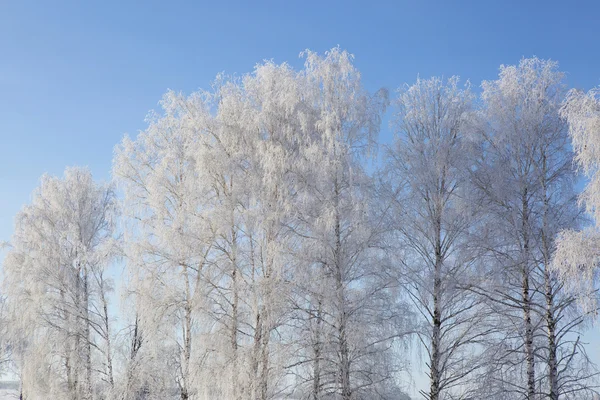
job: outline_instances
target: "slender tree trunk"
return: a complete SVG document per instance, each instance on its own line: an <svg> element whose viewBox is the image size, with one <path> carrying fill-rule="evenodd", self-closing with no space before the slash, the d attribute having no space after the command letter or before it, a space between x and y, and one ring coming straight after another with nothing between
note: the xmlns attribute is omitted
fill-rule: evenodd
<svg viewBox="0 0 600 400"><path fill-rule="evenodd" d="M350 369L349 348L347 340L347 320L346 311L342 308L338 321L339 350L340 354L340 370L339 370L342 395L342 400L351 400L352 391L350 381ZM340 282L338 279L338 292L343 292L343 288L340 286ZM341 299L344 300L343 293Z"/></svg>
<svg viewBox="0 0 600 400"><path fill-rule="evenodd" d="M350 376L350 361L349 346L347 340L347 317L342 254L341 231L341 222L339 212L339 184L336 176L335 187L335 196L334 203L336 213L335 218L335 245L334 262L336 286L336 294L338 305L338 319L337 324L338 332L340 364L339 369L339 378L341 389L341 398L344 400L350 400L352 395Z"/></svg>
<svg viewBox="0 0 600 400"><path fill-rule="evenodd" d="M260 400L267 400L268 391L269 373L269 334L270 330L269 327L265 327L265 321L262 325L263 332L261 335L262 339L261 346L261 367L260 382ZM266 310L263 310L263 315L266 315Z"/></svg>
<svg viewBox="0 0 600 400"><path fill-rule="evenodd" d="M257 272L254 257L254 248L252 244L251 246L252 282L255 288L253 292L253 307L255 315L254 316L254 327L253 348L251 366L251 375L254 383L252 385L252 399L258 399L259 395L259 385L258 383L260 378L259 373L259 364L262 339L262 327L261 308L259 305L259 295L257 287L256 274Z"/></svg>
<svg viewBox="0 0 600 400"><path fill-rule="evenodd" d="M439 267L436 262L436 276L434 280L433 311L433 320L431 344L430 371L430 400L438 400L440 395L440 354L441 322L441 315L439 293L440 290Z"/></svg>
<svg viewBox="0 0 600 400"><path fill-rule="evenodd" d="M72 344L72 338L70 334L71 327L70 324L72 324L72 314L64 311L62 317L67 324L67 336L64 343L65 349L64 362L66 374L67 382L67 389L70 396L73 400L75 400L77 396L77 384L76 380L74 376L74 370L77 368L73 368L72 363L72 355L73 351ZM66 304L65 291L61 288L60 293L62 304Z"/></svg>
<svg viewBox="0 0 600 400"><path fill-rule="evenodd" d="M93 396L92 387L92 371L91 348L89 305L89 278L87 265L83 267L83 302L84 336L85 364L86 374L85 379L84 400L91 400Z"/></svg>
<svg viewBox="0 0 600 400"><path fill-rule="evenodd" d="M67 389L69 394L71 398L75 400L77 396L76 382L74 382L73 375L73 369L71 365L71 358L68 354L65 358L65 365L67 377ZM69 353L71 350L69 345L69 347Z"/></svg>
<svg viewBox="0 0 600 400"><path fill-rule="evenodd" d="M71 366L73 373L73 386L74 390L73 395L73 400L78 400L83 398L83 394L79 374L82 368L81 358L84 352L81 344L82 340L82 328L85 323L82 318L81 301L81 271L78 264L76 271L75 280L75 299L76 303L75 305L76 313L74 322L75 326L69 328L75 330L75 345L74 349L76 353L74 359L76 364Z"/></svg>
<svg viewBox="0 0 600 400"><path fill-rule="evenodd" d="M259 397L259 392L258 383L260 378L259 371L260 358L262 338L262 325L261 314L259 310L255 310L255 329L253 345L252 370L252 376L255 383L252 385L253 389L253 398L256 399Z"/></svg>
<svg viewBox="0 0 600 400"><path fill-rule="evenodd" d="M67 354L64 361L67 378L67 389L71 396L74 398L75 392L76 394L76 389L73 380L73 375L71 363L70 354ZM67 343L67 352L69 353L71 352L70 345L69 347ZM69 339L65 340L68 344L69 340Z"/></svg>
<svg viewBox="0 0 600 400"><path fill-rule="evenodd" d="M110 334L110 324L108 310L108 303L106 297L104 283L104 278L101 272L100 275L100 293L103 309L103 318L104 326L106 337L105 339L106 343L106 354L107 372L107 376L111 389L114 388L114 378L113 371L112 354L112 350Z"/></svg>
<svg viewBox="0 0 600 400"><path fill-rule="evenodd" d="M556 323L554 316L554 295L552 287L551 277L547 269L545 271L545 286L546 308L546 322L548 345L548 374L549 394L548 396L550 400L558 400L559 396L558 389L558 371L557 358Z"/></svg>
<svg viewBox="0 0 600 400"><path fill-rule="evenodd" d="M440 370L441 324L441 270L443 262L441 245L442 241L441 232L441 216L437 215L435 222L436 235L434 275L433 290L433 307L432 330L431 345L430 368L430 400L438 400L440 396L441 371Z"/></svg>
<svg viewBox="0 0 600 400"><path fill-rule="evenodd" d="M321 376L320 363L322 355L321 354L321 335L322 301L319 299L317 302L317 308L315 317L316 321L315 332L315 336L313 344L313 381L312 396L313 400L320 400L321 382Z"/></svg>
<svg viewBox="0 0 600 400"><path fill-rule="evenodd" d="M134 384L133 377L137 354L140 349L142 345L142 341L141 332L139 326L139 319L137 313L136 315L134 325L134 329L131 344L131 350L129 358L129 364L127 368L127 386L125 398L128 400L138 399L138 389L134 390Z"/></svg>
<svg viewBox="0 0 600 400"><path fill-rule="evenodd" d="M233 217L233 212L232 210L231 231L231 252L232 274L232 289L233 293L232 306L232 320L230 336L233 360L232 367L233 377L232 375L233 396L236 400L241 398L241 392L239 387L238 372L238 312L239 302L238 281L237 250L237 231L236 233Z"/></svg>
<svg viewBox="0 0 600 400"><path fill-rule="evenodd" d="M523 239L522 292L523 314L525 329L525 346L526 358L527 380L527 400L535 400L535 373L534 338L533 326L531 316L530 278L529 264L530 260L529 226L528 222L529 210L529 206L527 198L528 192L527 188L524 189L522 200L522 233Z"/></svg>
<svg viewBox="0 0 600 400"><path fill-rule="evenodd" d="M547 160L544 154L542 166L542 187L544 208L543 213L542 244L543 258L546 311L545 315L548 345L548 357L547 361L548 371L548 379L549 391L548 396L549 400L558 400L558 377L556 325L554 305L554 291L552 277L549 270L551 256L548 220L549 209L549 205L547 173Z"/></svg>
<svg viewBox="0 0 600 400"><path fill-rule="evenodd" d="M262 293L258 281L258 272L256 266L254 239L250 238L251 274L252 282L254 288L253 293L254 327L253 346L251 364L251 375L252 379L251 390L251 398L258 400L264 398L263 389L265 376L261 367L265 361L263 358L264 347L263 349L264 322L265 308L262 302L266 301L266 294Z"/></svg>
<svg viewBox="0 0 600 400"><path fill-rule="evenodd" d="M263 294L263 302L261 308L262 321L261 326L261 368L259 384L260 388L260 400L267 400L269 379L269 359L270 355L269 348L270 335L273 325L267 302L273 301L273 272L274 258L272 245L275 241L274 234L275 229L272 222L267 230L266 239L266 253L267 251L265 266L264 278L267 283L265 286Z"/></svg>
<svg viewBox="0 0 600 400"><path fill-rule="evenodd" d="M181 400L185 400L189 399L190 364L192 344L192 314L191 293L188 270L186 266L182 266L182 272L184 276L185 288L185 304L183 328L183 349L182 366Z"/></svg>
<svg viewBox="0 0 600 400"><path fill-rule="evenodd" d="M531 306L529 280L529 274L523 271L522 289L523 311L523 315L525 327L525 345L527 369L527 400L534 400L535 396L535 369L533 331L531 316Z"/></svg>

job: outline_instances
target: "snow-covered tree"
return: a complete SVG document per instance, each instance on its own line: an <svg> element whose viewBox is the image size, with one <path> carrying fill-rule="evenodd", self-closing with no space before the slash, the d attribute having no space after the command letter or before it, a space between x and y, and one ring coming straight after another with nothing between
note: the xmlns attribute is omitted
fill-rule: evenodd
<svg viewBox="0 0 600 400"><path fill-rule="evenodd" d="M400 333L393 328L398 319L391 294L395 282L389 279L387 261L382 250L382 216L375 213L372 207L372 181L365 170L365 157L373 153L376 135L379 129L381 114L387 102L387 93L381 91L372 96L362 86L359 73L352 63L352 56L337 47L322 56L306 51L306 65L300 77L304 80L306 105L312 109L312 126L301 152L302 158L294 169L297 191L294 206L294 231L302 240L297 249L300 266L296 281L299 297L295 299L299 313L299 333L304 336L298 362L302 367L295 370L303 398L318 399L336 396L344 400L382 396L396 384L394 374L396 367L392 361L391 348Z"/></svg>
<svg viewBox="0 0 600 400"><path fill-rule="evenodd" d="M211 188L203 182L197 167L197 159L193 152L210 117L201 94L186 98L169 91L162 99L163 115L151 114L148 128L133 141L126 137L116 152L114 173L125 195L123 210L126 220L125 252L133 286L130 290L137 294L138 316L136 325L144 338L144 351L157 352L167 346L174 351L169 356L172 380L177 384L182 399L188 399L192 394L201 356L194 346L195 336L204 329L199 324L202 317L198 313L203 306L208 288L205 277L209 254L215 233L204 211ZM152 393L157 399L173 388L161 388L159 393ZM155 355L151 357L156 364L166 362ZM136 391L141 388L129 388Z"/></svg>
<svg viewBox="0 0 600 400"><path fill-rule="evenodd" d="M508 327L502 340L501 352L494 351L492 357L499 369L494 374L498 377L518 377L516 381L503 382L528 400L543 394L554 400L585 388L585 374L574 373L576 360L568 355L579 354L581 349L577 336L582 324L581 315L571 314L573 299L565 294L550 269L550 263L555 247L554 237L559 230L576 226L578 213L574 199L574 173L571 167L571 156L565 124L558 113L565 93L563 75L555 62L534 58L522 60L517 66L502 66L498 80L483 82L481 121L475 129L474 143L477 148L477 164L471 177L488 209L489 224L480 236L489 256L486 264L493 267L486 288L481 293L494 302L491 306L503 326Z"/></svg>
<svg viewBox="0 0 600 400"><path fill-rule="evenodd" d="M579 337L585 322L596 310L595 294L600 234L598 222L587 229L576 202L573 157L590 180L580 200L595 221L600 221L600 139L600 90L566 92L562 73L555 62L525 58L517 66L502 66L497 80L483 82L480 103L458 77L423 79L398 91L394 142L379 161L377 136L388 102L387 90L367 91L351 54L336 47L323 54L305 50L303 67L264 61L242 77L218 76L210 90L185 95L168 90L160 102L161 110L149 114L146 128L134 138L125 137L114 152L113 173L121 199L110 185L96 184L88 170L68 167L63 178L44 175L29 204L17 215L14 235L6 251L0 310L0 345L10 356L26 399L117 400L278 400L284 398L312 400L403 399L404 367L410 362L406 349L416 341L425 356L429 387L420 394L430 400L483 398L503 400L586 399L594 395L595 373ZM114 261L122 261L120 309L113 291Z"/></svg>
<svg viewBox="0 0 600 400"><path fill-rule="evenodd" d="M580 90L570 90L561 109L562 116L567 120L577 165L589 180L579 198L580 202L593 219L594 225L581 230L567 230L560 233L558 247L553 264L570 291L576 293L593 293L597 280L600 251L600 234L598 228L600 217L600 110L600 89L593 89L586 93ZM597 307L597 299L593 296L585 296L580 298L584 307L589 311L594 311Z"/></svg>
<svg viewBox="0 0 600 400"><path fill-rule="evenodd" d="M116 213L116 200L111 186L95 184L88 170L77 168L68 168L63 179L44 175L40 187L34 192L31 204L24 207L18 215L10 249L4 262L5 290L9 299L9 323L16 361L19 365L24 397L32 399L41 398L97 399L111 383L111 367L110 329L106 300L110 286L103 272L114 256L113 231Z"/></svg>
<svg viewBox="0 0 600 400"><path fill-rule="evenodd" d="M388 151L385 169L387 190L393 209L392 228L401 244L403 265L401 273L403 288L416 310L423 318L417 329L417 336L426 353L427 374L430 380L430 389L422 395L432 400L449 398L452 393L468 392L468 381L481 365L477 346L484 338L486 331L482 322L484 316L481 299L465 288L474 280L474 256L468 247L476 221L477 207L468 199L470 161L465 147L465 131L472 112L472 96L468 84L462 89L456 76L446 81L439 78L420 79L413 85L403 87L399 92L395 143Z"/></svg>

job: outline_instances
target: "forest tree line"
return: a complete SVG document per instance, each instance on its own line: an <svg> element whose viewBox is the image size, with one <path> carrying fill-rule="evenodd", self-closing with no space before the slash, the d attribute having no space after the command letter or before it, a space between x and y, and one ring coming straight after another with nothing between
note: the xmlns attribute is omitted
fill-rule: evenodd
<svg viewBox="0 0 600 400"><path fill-rule="evenodd" d="M413 349L421 350L429 385L420 395L427 400L539 400L596 399L598 369L589 359L581 335L596 315L595 269L600 251L600 233L594 222L600 211L600 95L569 89L556 62L534 58L501 67L497 79L483 82L477 92L457 77L420 79L393 92L365 90L350 53L335 47L322 55L306 50L303 69L266 61L242 77L218 76L210 90L186 95L168 91L161 102L162 111L149 114L146 129L133 138L125 137L115 149L111 183L96 183L86 168L68 167L63 177L43 176L29 203L18 214L3 266L2 339L9 368L20 377L22 399L115 400L407 399L407 383L418 367L411 364ZM377 141L385 111L391 109L394 138L388 146ZM580 194L581 173L588 177L586 189Z"/></svg>

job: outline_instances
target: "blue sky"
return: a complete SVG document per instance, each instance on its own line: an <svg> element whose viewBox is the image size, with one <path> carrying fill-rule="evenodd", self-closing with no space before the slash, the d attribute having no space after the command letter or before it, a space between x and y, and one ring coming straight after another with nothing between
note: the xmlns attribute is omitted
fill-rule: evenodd
<svg viewBox="0 0 600 400"><path fill-rule="evenodd" d="M48 1L4 0L0 2L0 241L10 239L13 217L30 196L42 173L61 174L67 165L87 165L98 179L109 179L113 147L126 132L133 135L145 126L143 117L156 106L166 89L188 92L207 87L218 72L243 74L250 71L257 62L267 58L300 66L299 52L307 48L321 52L338 45L354 54L366 86L373 91L382 86L393 89L420 76L459 75L477 87L483 79L495 79L500 64L515 64L521 57L536 56L558 60L570 85L586 89L600 84L600 3L596 1L575 2L541 1L371 1L360 3L351 1L207 2ZM382 126L382 140L388 140L391 134L387 126Z"/></svg>
<svg viewBox="0 0 600 400"><path fill-rule="evenodd" d="M300 66L299 52L306 48L322 52L338 44L353 53L367 87L373 90L383 86L393 89L420 76L456 74L478 86L482 79L494 79L500 64L515 64L521 57L534 55L558 60L573 86L588 88L600 84L600 56L598 40L600 29L600 5L592 1L579 3L500 1L372 1L361 3L344 1L210 2L44 1L0 0L0 198L0 240L7 240L12 232L12 217L29 198L42 173L60 174L67 165L88 165L97 178L108 179L113 149L124 133L134 134L145 126L144 117L167 89L188 92L207 87L218 72L245 74L264 58ZM383 126L382 140L390 137L389 127Z"/></svg>

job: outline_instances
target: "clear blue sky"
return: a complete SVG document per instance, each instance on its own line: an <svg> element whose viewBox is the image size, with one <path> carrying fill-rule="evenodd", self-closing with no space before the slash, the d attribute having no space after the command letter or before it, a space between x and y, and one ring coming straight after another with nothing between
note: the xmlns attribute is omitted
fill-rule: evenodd
<svg viewBox="0 0 600 400"><path fill-rule="evenodd" d="M484 79L494 79L500 64L516 63L521 57L534 55L559 61L572 85L589 88L600 83L600 6L599 2L507 1L368 1L361 4L346 1L212 2L45 1L2 0L0 6L0 240L10 239L13 216L28 199L42 172L60 174L67 165L88 165L97 178L108 179L113 147L125 133L134 134L144 127L144 118L168 88L189 93L199 88L207 88L217 72L248 73L257 62L267 58L302 65L297 55L305 48L324 51L338 44L353 53L366 85L373 90L383 86L393 89L420 76L457 74L477 85ZM389 130L383 126L382 139L389 137Z"/></svg>
<svg viewBox="0 0 600 400"><path fill-rule="evenodd" d="M420 76L456 74L478 86L482 79L495 79L500 64L515 64L521 57L536 56L558 60L572 86L588 89L600 83L600 2L530 1L370 1L360 4L351 1L205 2L49 1L0 0L0 241L10 239L13 217L30 196L42 173L60 174L67 165L88 165L97 178L108 180L113 148L125 133L134 134L144 127L144 118L168 88L188 93L208 86L218 72L242 74L251 71L254 65L265 58L300 66L299 52L307 48L322 52L338 44L353 53L368 88L374 90L382 86L393 89ZM381 133L384 141L391 136L385 125Z"/></svg>

